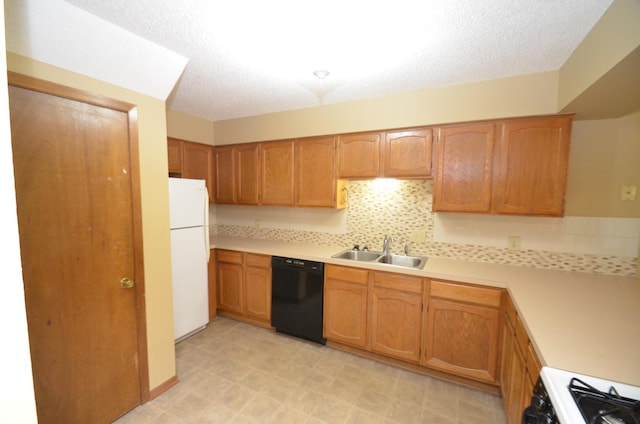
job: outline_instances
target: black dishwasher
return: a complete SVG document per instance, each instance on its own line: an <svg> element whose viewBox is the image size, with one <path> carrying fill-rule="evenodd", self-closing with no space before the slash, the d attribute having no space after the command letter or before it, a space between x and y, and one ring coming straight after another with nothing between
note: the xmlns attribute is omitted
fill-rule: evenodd
<svg viewBox="0 0 640 424"><path fill-rule="evenodd" d="M323 303L324 263L284 257L272 256L272 298L271 325L279 332L323 344L327 344L323 336Z"/></svg>

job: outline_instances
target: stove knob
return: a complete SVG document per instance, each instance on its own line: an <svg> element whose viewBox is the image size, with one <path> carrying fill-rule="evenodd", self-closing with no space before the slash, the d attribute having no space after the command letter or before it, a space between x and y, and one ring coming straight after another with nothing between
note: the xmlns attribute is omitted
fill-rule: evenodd
<svg viewBox="0 0 640 424"><path fill-rule="evenodd" d="M532 406L528 406L523 412L522 420L522 424L536 424L538 423L537 418L537 414L534 407Z"/></svg>
<svg viewBox="0 0 640 424"><path fill-rule="evenodd" d="M533 406L534 405L540 407L544 406L545 402L545 401L541 396L537 395L533 395L532 398L531 402Z"/></svg>

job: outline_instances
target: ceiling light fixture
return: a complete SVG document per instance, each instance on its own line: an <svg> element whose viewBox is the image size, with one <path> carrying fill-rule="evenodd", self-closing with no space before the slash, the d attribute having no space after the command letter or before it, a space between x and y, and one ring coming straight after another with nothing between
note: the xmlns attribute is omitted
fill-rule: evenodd
<svg viewBox="0 0 640 424"><path fill-rule="evenodd" d="M317 77L320 81L322 81L329 75L329 71L325 70L317 70L313 72L313 75Z"/></svg>

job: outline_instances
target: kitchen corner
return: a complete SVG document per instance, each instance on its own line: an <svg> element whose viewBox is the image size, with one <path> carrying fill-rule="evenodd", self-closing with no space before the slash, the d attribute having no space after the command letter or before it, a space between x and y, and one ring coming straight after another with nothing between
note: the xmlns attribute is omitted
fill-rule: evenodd
<svg viewBox="0 0 640 424"><path fill-rule="evenodd" d="M538 269L519 266L494 264L430 257L422 270L394 267L394 272L425 277L503 288L507 290L527 331L535 351L543 365L572 371L638 386L640 382L640 368L637 361L637 354L640 350L640 307L640 283L637 278L588 273ZM326 246L259 239L223 236L214 236L211 242L212 248L234 250L260 254L295 257L332 264L385 271L389 271L388 265L360 262L331 258L335 254L343 250L346 246Z"/></svg>

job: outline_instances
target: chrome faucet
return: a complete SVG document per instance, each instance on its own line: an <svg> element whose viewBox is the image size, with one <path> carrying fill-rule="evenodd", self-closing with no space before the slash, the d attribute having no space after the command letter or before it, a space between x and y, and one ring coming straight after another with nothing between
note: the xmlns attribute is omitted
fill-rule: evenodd
<svg viewBox="0 0 640 424"><path fill-rule="evenodd" d="M403 248L403 252L405 256L408 256L409 250L409 243L403 242L401 244Z"/></svg>
<svg viewBox="0 0 640 424"><path fill-rule="evenodd" d="M389 250L390 243L394 242L393 238L389 237L386 235L385 234L383 241L383 255L387 255L390 253Z"/></svg>

